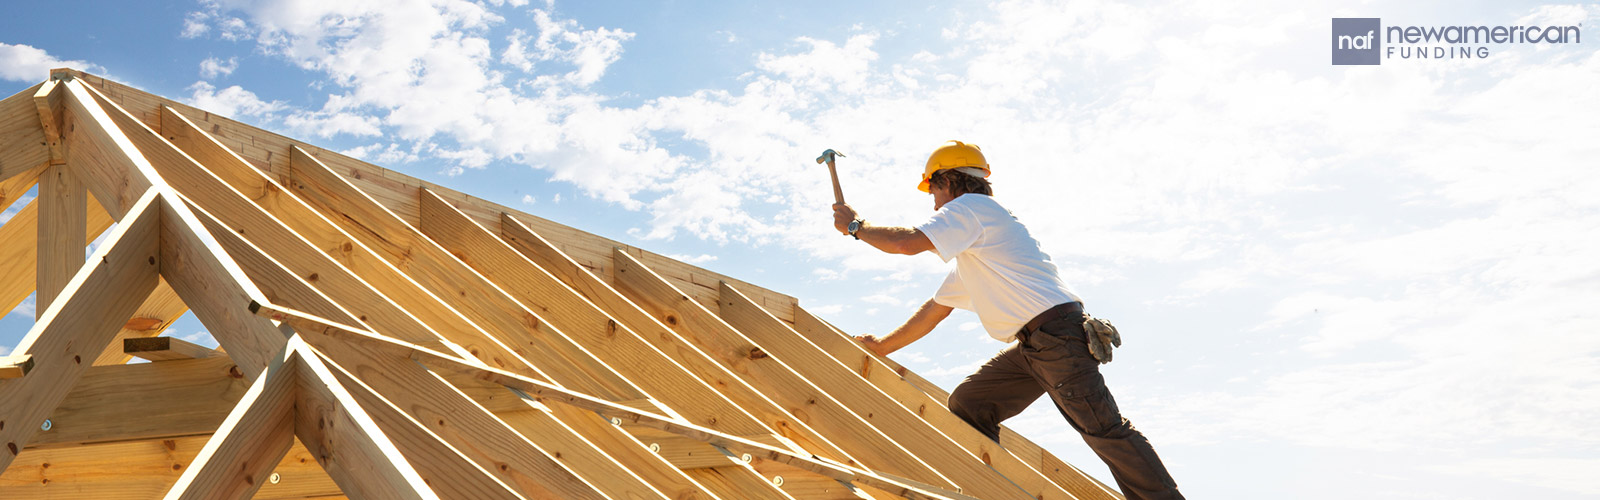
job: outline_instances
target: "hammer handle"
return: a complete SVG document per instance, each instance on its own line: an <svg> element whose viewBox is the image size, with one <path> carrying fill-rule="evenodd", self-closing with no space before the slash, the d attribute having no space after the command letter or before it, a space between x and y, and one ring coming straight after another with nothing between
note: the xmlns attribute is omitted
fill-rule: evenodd
<svg viewBox="0 0 1600 500"><path fill-rule="evenodd" d="M832 182L833 191L835 198L837 204L844 204L844 197L835 166L834 160L830 159L826 161L826 163L829 169Z"/></svg>

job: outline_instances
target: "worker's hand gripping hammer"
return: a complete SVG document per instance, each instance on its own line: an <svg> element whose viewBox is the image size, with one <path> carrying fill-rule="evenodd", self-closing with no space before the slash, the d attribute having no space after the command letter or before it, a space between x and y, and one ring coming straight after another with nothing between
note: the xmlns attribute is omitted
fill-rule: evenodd
<svg viewBox="0 0 1600 500"><path fill-rule="evenodd" d="M835 157L844 157L843 153L839 153L832 149L828 149L821 154L816 160L817 164L826 163L830 172L835 200L837 204L845 204L835 164Z"/></svg>

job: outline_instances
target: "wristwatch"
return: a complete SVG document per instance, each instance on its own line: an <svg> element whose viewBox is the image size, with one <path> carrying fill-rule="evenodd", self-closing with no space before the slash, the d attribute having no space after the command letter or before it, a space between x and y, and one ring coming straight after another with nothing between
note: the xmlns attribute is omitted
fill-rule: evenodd
<svg viewBox="0 0 1600 500"><path fill-rule="evenodd" d="M857 233L864 225L865 221L864 219L855 219L849 223L847 227L849 235L858 240L860 239Z"/></svg>

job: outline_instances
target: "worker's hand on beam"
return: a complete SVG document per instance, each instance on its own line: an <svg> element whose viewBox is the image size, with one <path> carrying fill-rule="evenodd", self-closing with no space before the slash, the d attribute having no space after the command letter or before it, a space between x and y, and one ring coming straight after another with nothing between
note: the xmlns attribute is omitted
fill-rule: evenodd
<svg viewBox="0 0 1600 500"><path fill-rule="evenodd" d="M847 204L836 203L832 205L834 212L834 224L836 229L842 234L849 235L848 224L857 218L857 214L855 210Z"/></svg>
<svg viewBox="0 0 1600 500"><path fill-rule="evenodd" d="M893 350L881 342L875 335L859 335L853 337L870 351L880 356L887 356Z"/></svg>

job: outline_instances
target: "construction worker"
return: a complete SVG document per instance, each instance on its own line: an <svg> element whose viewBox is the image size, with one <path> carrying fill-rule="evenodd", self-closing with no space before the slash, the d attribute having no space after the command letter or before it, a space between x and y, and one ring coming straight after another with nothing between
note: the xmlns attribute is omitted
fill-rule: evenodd
<svg viewBox="0 0 1600 500"><path fill-rule="evenodd" d="M1022 223L994 198L989 181L990 167L978 146L951 140L930 155L918 189L933 196L935 214L917 227L874 226L863 219L847 204L833 204L836 229L887 253L913 255L932 250L943 260L957 262L932 299L923 304L904 324L886 336L861 335L856 339L880 356L890 354L925 336L956 308L975 311L990 336L1003 342L1015 341L953 389L947 404L951 411L996 442L1001 422L1021 412L1044 393L1049 395L1067 421L1107 465L1127 499L1182 499L1174 482L1147 439L1123 418L1099 371L1099 364L1111 360L1111 348L1121 341L1111 324L1084 314L1083 301L1061 280L1055 265Z"/></svg>

